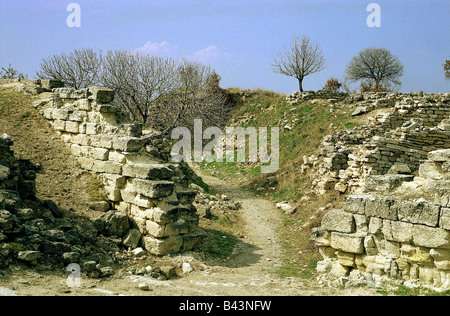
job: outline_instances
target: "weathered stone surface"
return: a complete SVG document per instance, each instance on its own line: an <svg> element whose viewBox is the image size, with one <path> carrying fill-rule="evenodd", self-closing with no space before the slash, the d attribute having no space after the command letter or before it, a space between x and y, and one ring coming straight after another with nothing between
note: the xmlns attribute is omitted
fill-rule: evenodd
<svg viewBox="0 0 450 316"><path fill-rule="evenodd" d="M413 235L412 237L412 232L413 224L399 221L383 220L383 225L382 232L386 240L398 242L403 242L407 243L412 241Z"/></svg>
<svg viewBox="0 0 450 316"><path fill-rule="evenodd" d="M156 238L149 236L144 236L143 239L145 249L151 253L155 255L159 255L160 256L168 254L174 253L178 253L183 245L183 236L174 236L163 238Z"/></svg>
<svg viewBox="0 0 450 316"><path fill-rule="evenodd" d="M153 180L167 180L171 178L174 174L173 170L168 167L164 165L158 164L125 164L123 167L123 175L125 176L144 179Z"/></svg>
<svg viewBox="0 0 450 316"><path fill-rule="evenodd" d="M147 140L142 138L132 137L115 137L112 141L112 149L128 152L138 151L146 145Z"/></svg>
<svg viewBox="0 0 450 316"><path fill-rule="evenodd" d="M441 149L443 150L438 150L430 152L428 155L428 160L436 162L446 162L450 161L450 149Z"/></svg>
<svg viewBox="0 0 450 316"><path fill-rule="evenodd" d="M352 235L343 233L335 232L331 232L331 246L334 248L345 252L358 254L362 254L364 250L363 242L364 240L364 236L356 235Z"/></svg>
<svg viewBox="0 0 450 316"><path fill-rule="evenodd" d="M98 87L94 87L89 89L90 94L92 95L88 98L100 103L108 103L113 101L114 99L114 91L110 89Z"/></svg>
<svg viewBox="0 0 450 316"><path fill-rule="evenodd" d="M434 227L438 225L439 216L440 210L440 206L432 204L422 199L423 200L410 201L396 200L393 206L397 211L398 219L402 221L417 224L422 224Z"/></svg>
<svg viewBox="0 0 450 316"><path fill-rule="evenodd" d="M172 194L174 187L174 183L170 181L156 181L137 179L135 178L130 181L133 187L136 192L153 199L157 199L166 197Z"/></svg>
<svg viewBox="0 0 450 316"><path fill-rule="evenodd" d="M446 230L439 228L434 228L422 225L413 225L412 231L413 235L413 243L416 245L429 248L446 248L446 249L450 248L450 232Z"/></svg>
<svg viewBox="0 0 450 316"><path fill-rule="evenodd" d="M141 232L137 229L130 229L123 239L123 243L125 246L133 248L133 249L137 247L139 243L142 236Z"/></svg>
<svg viewBox="0 0 450 316"><path fill-rule="evenodd" d="M339 210L335 209L330 211L326 214L324 216L321 223L321 227L326 230L346 233L350 233L354 232L355 228L355 224L352 213L348 213L343 210Z"/></svg>

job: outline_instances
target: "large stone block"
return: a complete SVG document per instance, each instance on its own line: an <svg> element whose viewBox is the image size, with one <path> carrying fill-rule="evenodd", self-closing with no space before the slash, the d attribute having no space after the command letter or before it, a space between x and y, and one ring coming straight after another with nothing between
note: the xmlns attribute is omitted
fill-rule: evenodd
<svg viewBox="0 0 450 316"><path fill-rule="evenodd" d="M348 213L343 210L334 209L325 214L323 218L321 223L321 227L326 230L339 232L346 233L350 233L354 232L355 228L355 224L353 216L351 213Z"/></svg>
<svg viewBox="0 0 450 316"><path fill-rule="evenodd" d="M434 227L438 225L440 209L440 206L432 204L428 202L423 199L420 199L415 201L395 200L393 207L397 210L398 218L399 220L416 224L422 224Z"/></svg>
<svg viewBox="0 0 450 316"><path fill-rule="evenodd" d="M444 179L444 172L442 168L442 164L441 162L429 161L424 161L426 162L421 163L419 169L419 173L420 177L430 179L436 180L440 180Z"/></svg>
<svg viewBox="0 0 450 316"><path fill-rule="evenodd" d="M156 238L149 236L144 236L143 239L144 246L146 250L155 255L162 256L162 255L171 254L179 252L183 244L183 236L174 236L163 238Z"/></svg>
<svg viewBox="0 0 450 316"><path fill-rule="evenodd" d="M112 147L113 149L128 152L138 151L146 145L147 140L142 138L130 137L115 137L113 140Z"/></svg>
<svg viewBox="0 0 450 316"><path fill-rule="evenodd" d="M437 162L449 162L450 160L450 149L441 149L443 150L438 150L430 152L429 152L428 156L428 160L434 161Z"/></svg>
<svg viewBox="0 0 450 316"><path fill-rule="evenodd" d="M369 196L370 195L361 194L359 195L346 195L342 203L343 207L344 210L351 213L358 214L364 214L365 212L365 208L366 200Z"/></svg>
<svg viewBox="0 0 450 316"><path fill-rule="evenodd" d="M337 232L331 232L331 247L335 248L335 249L350 253L361 254L364 252L364 246L363 244L364 240L364 236L360 235L353 234L349 234Z"/></svg>
<svg viewBox="0 0 450 316"><path fill-rule="evenodd" d="M118 163L110 161L105 161L93 160L93 166L91 170L98 173L116 174L119 175L122 173L122 165Z"/></svg>
<svg viewBox="0 0 450 316"><path fill-rule="evenodd" d="M406 243L411 242L413 237L412 232L413 224L399 221L383 220L383 225L382 232L386 240L398 242L402 242Z"/></svg>
<svg viewBox="0 0 450 316"><path fill-rule="evenodd" d="M92 95L88 98L91 99L99 103L108 103L113 101L114 99L114 91L110 89L106 88L98 87L94 87L89 89L90 94Z"/></svg>
<svg viewBox="0 0 450 316"><path fill-rule="evenodd" d="M416 245L429 248L441 248L450 249L450 232L446 230L439 228L434 228L422 225L413 225L412 231L413 235L413 243Z"/></svg>
<svg viewBox="0 0 450 316"><path fill-rule="evenodd" d="M123 166L123 175L125 176L138 178L152 180L166 180L170 179L173 175L173 170L166 166L161 164L127 164Z"/></svg>
<svg viewBox="0 0 450 316"><path fill-rule="evenodd" d="M364 214L369 217L376 217L393 220L397 220L397 209L393 207L395 200L392 198L381 196L372 196L367 198L366 199L365 210Z"/></svg>
<svg viewBox="0 0 450 316"><path fill-rule="evenodd" d="M153 199L157 199L162 198L169 196L173 193L174 183L170 181L157 181L138 179L131 179L129 181L133 187L136 192Z"/></svg>
<svg viewBox="0 0 450 316"><path fill-rule="evenodd" d="M113 137L112 136L100 135L90 135L91 142L91 146L96 147L104 148L108 149L112 149L113 139Z"/></svg>

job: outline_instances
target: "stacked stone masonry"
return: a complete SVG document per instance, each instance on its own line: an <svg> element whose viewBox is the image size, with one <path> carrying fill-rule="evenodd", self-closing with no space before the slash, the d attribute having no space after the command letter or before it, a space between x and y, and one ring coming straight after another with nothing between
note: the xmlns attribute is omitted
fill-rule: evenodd
<svg viewBox="0 0 450 316"><path fill-rule="evenodd" d="M368 175L383 175L389 173L398 173L398 167L407 165L408 169L401 172L411 174L417 171L421 162L426 159L429 152L440 149L450 148L450 94L444 94L424 95L420 93L414 94L384 93L371 93L367 94L349 95L345 102L352 102L356 108L370 108L365 113L375 110L385 110L378 114L368 117L368 123L349 130L337 130L324 138L317 153L310 156L305 156L301 171L310 173L314 179L313 184L313 191L318 194L322 194L329 190L336 190L342 193L359 193L363 191Z"/></svg>
<svg viewBox="0 0 450 316"><path fill-rule="evenodd" d="M342 208L329 211L323 218L320 227L312 230L312 237L324 259L318 263L318 271L332 279L346 278L352 281L381 280L397 281L404 284L430 286L436 289L450 290L450 149L431 151L419 169L419 175L400 184L397 189L387 188L380 190L380 184L393 182L392 175L376 176L377 180L374 185L363 193L345 196ZM408 191L413 198L407 198L400 193ZM431 192L432 199L426 195Z"/></svg>
<svg viewBox="0 0 450 316"><path fill-rule="evenodd" d="M142 124L129 121L127 117L119 108L112 104L114 97L113 91L105 88L92 88L81 90L61 87L59 82L41 80L21 81L18 90L32 94L40 94L38 99L33 104L50 123L69 148L72 154L77 157L82 169L96 173L103 182L108 200L118 213L126 213L141 236L139 243L152 254L163 255L192 249L197 246L201 239L201 234L196 230L198 223L198 216L192 203L197 192L189 189L188 182L178 164L170 163L168 157L169 148L159 133L143 130ZM45 82L46 88L40 89ZM18 81L12 81L13 86Z"/></svg>

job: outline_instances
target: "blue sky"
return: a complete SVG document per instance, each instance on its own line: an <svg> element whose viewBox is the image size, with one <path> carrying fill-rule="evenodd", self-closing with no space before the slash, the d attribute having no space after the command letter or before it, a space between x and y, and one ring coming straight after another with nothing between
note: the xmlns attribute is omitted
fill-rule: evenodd
<svg viewBox="0 0 450 316"><path fill-rule="evenodd" d="M399 58L405 67L400 92L412 92L422 90L429 93L450 91L450 80L445 80L442 65L450 56L450 0L368 0L149 0L145 1L127 0L0 0L0 67L9 65L34 78L42 58L84 47L90 47L100 50L122 49L178 58L189 58L211 65L222 78L221 87L262 88L290 94L299 88L296 79L273 73L271 66L275 54L291 41L293 35L306 35L321 46L327 61L327 68L304 79L304 90L320 90L331 75L343 80L346 64L361 50L368 47L387 48ZM71 2L79 3L81 10L81 28L69 28L65 21L70 13L65 10ZM370 2L379 3L381 10L381 27L367 27L366 20L369 14L366 9Z"/></svg>

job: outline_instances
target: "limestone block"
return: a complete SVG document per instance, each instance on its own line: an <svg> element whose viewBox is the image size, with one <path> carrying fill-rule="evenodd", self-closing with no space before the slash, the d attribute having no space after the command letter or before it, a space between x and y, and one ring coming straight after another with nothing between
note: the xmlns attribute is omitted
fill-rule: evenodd
<svg viewBox="0 0 450 316"><path fill-rule="evenodd" d="M184 234L186 234L192 231L197 227L198 223L198 219L196 218L180 218L176 221L172 222L165 225L165 228L164 232L165 236L174 236Z"/></svg>
<svg viewBox="0 0 450 316"><path fill-rule="evenodd" d="M346 233L350 233L354 232L355 228L355 224L352 213L348 213L343 210L334 209L325 214L323 218L321 223L321 227L326 230L339 232Z"/></svg>
<svg viewBox="0 0 450 316"><path fill-rule="evenodd" d="M425 247L430 248L441 248L450 249L450 232L441 228L434 228L422 225L413 225L412 231L413 235L413 243L416 245Z"/></svg>
<svg viewBox="0 0 450 316"><path fill-rule="evenodd" d="M70 121L66 121L65 128L66 131L71 133L78 134L79 132L79 124L78 122Z"/></svg>
<svg viewBox="0 0 450 316"><path fill-rule="evenodd" d="M100 177L98 178L102 179L103 183L107 186L113 187L116 188L123 188L126 183L127 178L123 176L115 174L112 174L104 173L98 176Z"/></svg>
<svg viewBox="0 0 450 316"><path fill-rule="evenodd" d="M84 146L90 146L91 142L91 139L89 135L81 134L77 134L72 137L72 143Z"/></svg>
<svg viewBox="0 0 450 316"><path fill-rule="evenodd" d="M174 236L172 235L167 235L165 234L165 230L166 224L161 224L154 222L150 220L147 220L146 223L146 229L148 233L149 234L154 237L161 238L159 237L163 237ZM173 234L176 235L178 234Z"/></svg>
<svg viewBox="0 0 450 316"><path fill-rule="evenodd" d="M123 175L125 176L144 179L153 180L166 180L170 179L173 175L173 170L164 165L160 164L125 164L123 167Z"/></svg>
<svg viewBox="0 0 450 316"><path fill-rule="evenodd" d="M415 201L410 201L396 200L393 206L393 208L397 209L398 218L399 220L416 224L422 224L427 225L433 227L437 226L439 218L440 206L432 204L423 199L420 199Z"/></svg>
<svg viewBox="0 0 450 316"><path fill-rule="evenodd" d="M121 196L124 202L132 204L134 204L134 203L137 193L133 190L127 188L122 190L121 191Z"/></svg>
<svg viewBox="0 0 450 316"><path fill-rule="evenodd" d="M378 252L378 250L375 242L373 236L365 236L364 239L364 246L365 250L368 255L376 255Z"/></svg>
<svg viewBox="0 0 450 316"><path fill-rule="evenodd" d="M79 162L82 169L91 171L93 170L94 160L94 159L83 157L78 157L78 162Z"/></svg>
<svg viewBox="0 0 450 316"><path fill-rule="evenodd" d="M126 163L126 156L120 152L112 150L109 153L109 160L114 161L120 163Z"/></svg>
<svg viewBox="0 0 450 316"><path fill-rule="evenodd" d="M86 99L80 99L75 102L78 109L82 111L91 111L91 109L90 100Z"/></svg>
<svg viewBox="0 0 450 316"><path fill-rule="evenodd" d="M107 161L93 160L93 166L91 170L95 172L101 173L116 174L120 175L122 172L122 165L118 163L110 161Z"/></svg>
<svg viewBox="0 0 450 316"><path fill-rule="evenodd" d="M155 205L152 199L149 198L141 194L137 194L135 198L133 203L138 206L141 207L143 207L148 209L154 207Z"/></svg>
<svg viewBox="0 0 450 316"><path fill-rule="evenodd" d="M65 121L69 119L69 114L73 112L70 111L65 109L59 108L61 109L53 109L52 114L53 119L58 120L65 120Z"/></svg>
<svg viewBox="0 0 450 316"><path fill-rule="evenodd" d="M100 124L96 123L86 123L86 134L93 135L97 135L100 131Z"/></svg>
<svg viewBox="0 0 450 316"><path fill-rule="evenodd" d="M75 111L71 113L70 113L68 117L69 122L70 121L79 122L83 122L85 121L87 117L87 113L84 111Z"/></svg>
<svg viewBox="0 0 450 316"><path fill-rule="evenodd" d="M112 149L113 148L112 143L113 145L113 138L112 136L100 135L90 135L91 142L91 146L96 147L104 148L108 149Z"/></svg>
<svg viewBox="0 0 450 316"><path fill-rule="evenodd" d="M104 186L104 190L106 194L106 199L110 201L117 202L122 201L121 190L116 188L112 186Z"/></svg>
<svg viewBox="0 0 450 316"><path fill-rule="evenodd" d="M57 131L65 131L66 122L62 120L57 119L55 120L54 120L52 124L53 124L53 128Z"/></svg>
<svg viewBox="0 0 450 316"><path fill-rule="evenodd" d="M130 137L115 137L112 143L112 149L128 152L138 151L146 145L147 139L142 138Z"/></svg>
<svg viewBox="0 0 450 316"><path fill-rule="evenodd" d="M174 183L170 181L157 181L137 179L132 179L128 181L133 185L136 192L153 199L157 199L169 196L173 193Z"/></svg>
<svg viewBox="0 0 450 316"><path fill-rule="evenodd" d="M331 269L328 275L332 278L337 278L346 277L349 275L350 269L351 268L342 265L337 261L336 261L332 264Z"/></svg>
<svg viewBox="0 0 450 316"><path fill-rule="evenodd" d="M370 196L368 195L363 194L359 195L346 195L342 203L343 207L344 210L351 213L359 214L363 214L365 213L365 209L366 199Z"/></svg>
<svg viewBox="0 0 450 316"><path fill-rule="evenodd" d="M423 178L436 180L440 180L444 179L444 172L442 168L442 163L440 162L430 161L426 161L422 163L421 163L419 167L419 176Z"/></svg>
<svg viewBox="0 0 450 316"><path fill-rule="evenodd" d="M114 99L114 91L110 89L106 88L98 87L94 87L89 89L90 94L89 99L95 101L99 103L108 103L113 101Z"/></svg>
<svg viewBox="0 0 450 316"><path fill-rule="evenodd" d="M375 217L371 217L369 221L369 223L368 232L373 235L380 233L383 226L383 220L380 218Z"/></svg>
<svg viewBox="0 0 450 316"><path fill-rule="evenodd" d="M123 244L128 247L133 248L133 249L137 247L142 236L141 232L137 229L130 229L123 239Z"/></svg>
<svg viewBox="0 0 450 316"><path fill-rule="evenodd" d="M365 215L371 217L377 217L385 219L397 220L397 212L396 208L391 207L393 206L395 200L392 198L381 196L371 196L366 198L365 211Z"/></svg>
<svg viewBox="0 0 450 316"><path fill-rule="evenodd" d="M54 109L50 107L51 108L47 108L43 110L42 110L41 114L42 112L43 117L49 120L53 120L54 119L53 116L53 111Z"/></svg>
<svg viewBox="0 0 450 316"><path fill-rule="evenodd" d="M436 162L446 162L450 161L450 149L441 149L443 150L438 150L430 152L428 155L428 160Z"/></svg>
<svg viewBox="0 0 450 316"><path fill-rule="evenodd" d="M331 232L331 247L346 252L358 254L362 254L364 252L364 248L363 244L364 236L353 234L348 234L337 232Z"/></svg>
<svg viewBox="0 0 450 316"><path fill-rule="evenodd" d="M144 246L146 250L155 255L161 256L172 253L176 253L180 250L183 245L183 236L174 236L163 238L156 238L149 236L144 236L143 239Z"/></svg>
<svg viewBox="0 0 450 316"><path fill-rule="evenodd" d="M71 146L70 144L70 150L72 154L73 155L77 157L83 156L82 155L81 150L81 146L76 144L72 144Z"/></svg>
<svg viewBox="0 0 450 316"><path fill-rule="evenodd" d="M411 242L413 237L412 232L413 224L400 221L383 220L383 225L382 232L385 239L391 241L407 243Z"/></svg>

